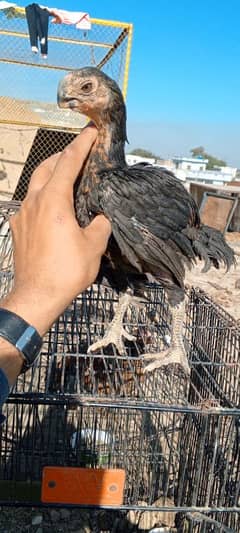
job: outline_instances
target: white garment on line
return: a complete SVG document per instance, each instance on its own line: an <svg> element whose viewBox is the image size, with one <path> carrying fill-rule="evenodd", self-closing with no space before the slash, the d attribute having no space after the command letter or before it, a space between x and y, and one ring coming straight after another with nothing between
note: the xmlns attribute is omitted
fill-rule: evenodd
<svg viewBox="0 0 240 533"><path fill-rule="evenodd" d="M18 4L8 2L6 1L0 1L0 10L7 9L11 7L16 7L17 5Z"/></svg>
<svg viewBox="0 0 240 533"><path fill-rule="evenodd" d="M89 30L91 29L91 25L90 18L89 14L85 12L72 12L55 8L51 8L47 7L48 12L55 17L52 21L54 23L72 24L76 25L77 30L78 29Z"/></svg>

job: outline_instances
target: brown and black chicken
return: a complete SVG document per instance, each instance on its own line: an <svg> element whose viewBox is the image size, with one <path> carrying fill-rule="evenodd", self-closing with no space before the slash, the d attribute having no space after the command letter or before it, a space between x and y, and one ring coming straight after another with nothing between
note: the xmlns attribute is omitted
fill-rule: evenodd
<svg viewBox="0 0 240 533"><path fill-rule="evenodd" d="M98 279L101 283L107 280L108 284L119 293L119 304L113 320L103 338L92 345L88 350L93 351L113 343L120 353L124 352L123 338L134 339L123 327L123 318L129 304L138 305L145 295L146 283L151 279L159 283L165 288L172 315L171 346L163 352L154 354L145 354L146 358L154 360L144 370L151 370L165 365L178 363L189 375L189 366L183 343L182 329L185 312L184 301L185 297L184 288L185 267L191 267L198 258L205 262L204 272L212 266L218 268L221 263L228 268L234 263L234 253L225 241L222 233L201 223L198 210L194 201L182 184L174 175L163 168L146 165L127 166L124 151L126 139L126 110L122 94L117 84L97 68L87 67L68 73L60 83L58 91L58 103L60 107L72 109L89 117L98 128L98 136L75 188L75 203L77 219L84 228L97 213L103 213L112 223L112 235L105 255L102 261Z"/></svg>

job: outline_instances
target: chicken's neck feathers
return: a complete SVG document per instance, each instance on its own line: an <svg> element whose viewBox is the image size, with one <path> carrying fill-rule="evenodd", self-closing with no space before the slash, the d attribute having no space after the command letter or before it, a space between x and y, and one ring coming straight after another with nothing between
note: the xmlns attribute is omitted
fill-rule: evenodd
<svg viewBox="0 0 240 533"><path fill-rule="evenodd" d="M89 155L82 175L82 180L85 181L85 178L90 181L95 180L98 172L107 168L126 167L125 151L126 133L126 128L125 119L119 122L113 121L109 123L102 121L97 124L98 128L98 135Z"/></svg>

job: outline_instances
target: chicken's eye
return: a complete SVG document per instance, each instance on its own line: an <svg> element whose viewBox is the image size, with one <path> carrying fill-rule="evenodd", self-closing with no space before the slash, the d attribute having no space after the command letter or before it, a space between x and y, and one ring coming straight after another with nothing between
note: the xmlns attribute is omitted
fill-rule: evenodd
<svg viewBox="0 0 240 533"><path fill-rule="evenodd" d="M90 82L86 82L88 83L83 84L81 88L83 92L87 93L91 91L92 89L92 83Z"/></svg>

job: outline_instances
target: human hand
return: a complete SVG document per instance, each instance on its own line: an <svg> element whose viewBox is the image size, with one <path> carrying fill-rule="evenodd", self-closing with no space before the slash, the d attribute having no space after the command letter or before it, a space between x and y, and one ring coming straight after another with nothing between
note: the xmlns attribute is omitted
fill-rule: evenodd
<svg viewBox="0 0 240 533"><path fill-rule="evenodd" d="M100 265L101 257L105 250L111 231L111 226L109 222L103 215L98 215L85 230L80 228L75 217L73 198L73 185L96 138L97 132L96 128L86 127L62 153L54 155L40 165L33 174L27 196L18 213L11 217L10 222L13 237L15 276L14 288L1 304L5 308L18 314L37 329L40 335L44 334L77 294L86 289L96 278Z"/></svg>

